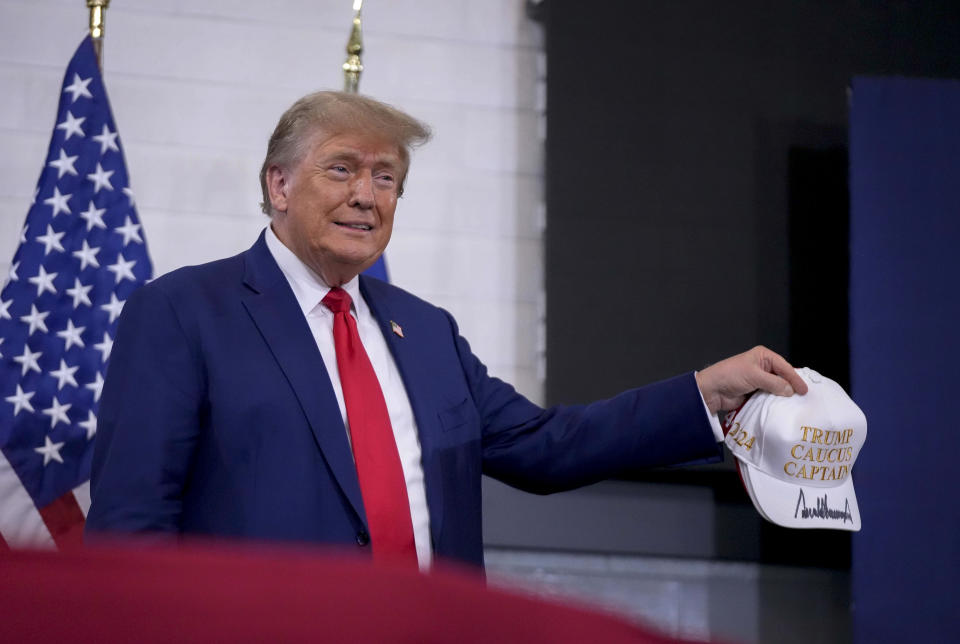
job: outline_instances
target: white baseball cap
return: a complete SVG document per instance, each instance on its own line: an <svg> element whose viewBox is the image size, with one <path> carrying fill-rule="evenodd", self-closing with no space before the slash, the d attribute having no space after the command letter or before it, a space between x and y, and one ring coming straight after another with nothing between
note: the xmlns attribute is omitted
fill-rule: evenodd
<svg viewBox="0 0 960 644"><path fill-rule="evenodd" d="M736 458L741 478L754 506L763 517L778 525L794 528L823 528L859 531L862 526L851 474L852 468L866 437L867 425L865 415L837 383L808 368L798 368L797 372L810 388L807 394L784 397L758 391L739 409L728 413L724 419L725 442Z"/></svg>

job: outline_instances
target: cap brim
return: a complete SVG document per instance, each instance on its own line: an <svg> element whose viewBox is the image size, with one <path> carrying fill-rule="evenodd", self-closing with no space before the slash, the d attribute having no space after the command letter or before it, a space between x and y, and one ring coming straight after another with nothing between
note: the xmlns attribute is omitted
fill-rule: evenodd
<svg viewBox="0 0 960 644"><path fill-rule="evenodd" d="M761 507L757 504L750 480L747 470L746 464L741 462L738 458L734 458L740 477L740 479L750 498L752 503L759 514L768 521L772 521L765 513Z"/></svg>
<svg viewBox="0 0 960 644"><path fill-rule="evenodd" d="M756 509L771 522L788 528L814 528L859 531L861 527L859 509L851 477L838 486L830 487L814 487L788 483L766 474L749 463L738 458L738 464L745 487Z"/></svg>

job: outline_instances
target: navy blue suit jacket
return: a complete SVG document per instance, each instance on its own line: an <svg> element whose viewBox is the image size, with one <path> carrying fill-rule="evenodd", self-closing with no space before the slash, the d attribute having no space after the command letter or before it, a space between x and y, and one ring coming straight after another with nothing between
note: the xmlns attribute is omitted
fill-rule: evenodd
<svg viewBox="0 0 960 644"><path fill-rule="evenodd" d="M262 235L252 248L236 257L174 271L139 289L124 306L101 400L92 469L92 504L87 520L87 531L187 533L356 545L366 531L363 503L344 425L325 365L291 288L269 252ZM401 374L417 421L435 555L482 564L481 472L526 490L542 493L573 488L635 468L714 457L719 454L692 373L589 405L540 409L499 379L489 376L447 312L386 283L361 276L360 290L379 324ZM404 338L391 332L390 320L402 325Z"/></svg>

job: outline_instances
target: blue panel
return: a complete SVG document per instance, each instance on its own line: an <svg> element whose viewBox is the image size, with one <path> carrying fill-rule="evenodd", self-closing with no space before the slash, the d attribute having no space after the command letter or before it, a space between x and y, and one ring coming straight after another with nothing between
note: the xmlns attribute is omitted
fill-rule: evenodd
<svg viewBox="0 0 960 644"><path fill-rule="evenodd" d="M956 464L960 455L957 372L960 361L960 82L865 78L854 81L851 114L851 376L854 397L868 415L869 435L854 471L863 527L853 541L853 585L855 641L860 642L947 642L960 638L960 483Z"/></svg>
<svg viewBox="0 0 960 644"><path fill-rule="evenodd" d="M382 255L377 259L376 263L366 270L364 272L365 275L379 279L383 281L389 282L389 279L386 265L384 255Z"/></svg>

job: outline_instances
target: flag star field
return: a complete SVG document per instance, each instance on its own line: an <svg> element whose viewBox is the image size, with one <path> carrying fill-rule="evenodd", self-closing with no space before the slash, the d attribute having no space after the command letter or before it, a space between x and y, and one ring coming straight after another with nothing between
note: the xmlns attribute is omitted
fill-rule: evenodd
<svg viewBox="0 0 960 644"><path fill-rule="evenodd" d="M119 138L89 37L84 40L67 67L49 150L6 283L0 293L0 486L1 491L19 483L39 513L89 480L98 405L118 319L124 303L133 291L153 276L146 243L135 207ZM7 524L8 508L0 507L0 534L9 542L24 538L24 528Z"/></svg>

